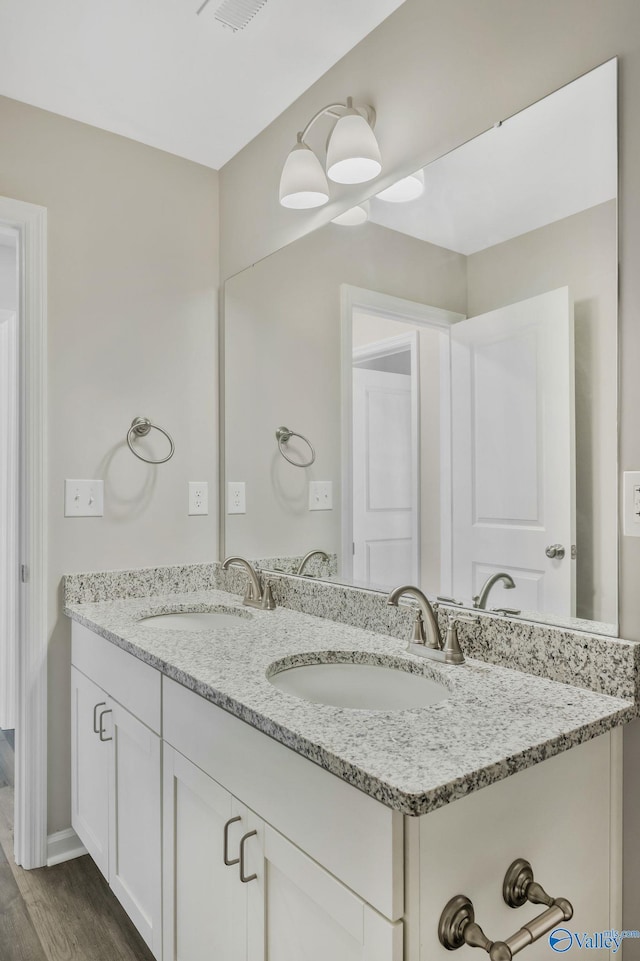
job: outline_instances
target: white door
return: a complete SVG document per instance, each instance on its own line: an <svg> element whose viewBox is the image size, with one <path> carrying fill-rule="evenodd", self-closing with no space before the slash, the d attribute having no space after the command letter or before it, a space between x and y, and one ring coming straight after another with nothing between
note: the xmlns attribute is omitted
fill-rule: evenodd
<svg viewBox="0 0 640 961"><path fill-rule="evenodd" d="M0 538L0 728L10 730L15 728L17 679L16 672L16 661L18 622L18 572L19 568L18 547L18 519L19 511L18 478L19 445L18 436L18 325L16 312L0 309L0 530L3 534Z"/></svg>
<svg viewBox="0 0 640 961"><path fill-rule="evenodd" d="M72 710L72 826L105 877L109 876L109 780L110 748L107 742L101 741L99 733L101 712L107 708L107 697L101 689L76 669L72 667L71 678Z"/></svg>
<svg viewBox="0 0 640 961"><path fill-rule="evenodd" d="M419 584L419 527L418 514L416 422L417 406L412 390L412 375L353 367L353 421L352 444L353 470L353 579L356 584L387 590L402 583Z"/></svg>
<svg viewBox="0 0 640 961"><path fill-rule="evenodd" d="M251 812L247 812L247 833L255 831L246 841L244 847L244 876L254 878L246 883L248 894L247 961L373 961L403 961L403 922L392 923L384 918L294 845Z"/></svg>
<svg viewBox="0 0 640 961"><path fill-rule="evenodd" d="M467 599L478 593L487 577L501 570L512 575L517 587L506 592L500 584L493 588L488 607L502 606L572 616L575 610L575 562L572 558L575 522L573 309L567 288L562 288L452 325L452 473L453 537L452 575L454 595ZM547 557L546 548L560 543L565 551L563 559Z"/></svg>
<svg viewBox="0 0 640 961"><path fill-rule="evenodd" d="M104 736L110 738L109 819L109 881L112 889L156 957L160 958L161 944L161 766L159 737L116 702L108 701L109 714L103 718Z"/></svg>
<svg viewBox="0 0 640 961"><path fill-rule="evenodd" d="M246 886L240 882L238 871L238 850L243 828L234 797L180 754L165 744L163 748L164 813L163 914L163 961L198 961L208 959L243 961L246 955Z"/></svg>

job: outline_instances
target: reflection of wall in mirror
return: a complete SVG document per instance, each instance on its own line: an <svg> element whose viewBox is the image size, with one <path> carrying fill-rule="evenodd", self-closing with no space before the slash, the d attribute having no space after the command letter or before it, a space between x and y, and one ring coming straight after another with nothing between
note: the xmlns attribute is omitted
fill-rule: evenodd
<svg viewBox="0 0 640 961"><path fill-rule="evenodd" d="M605 622L617 621L617 388L617 270L616 249L617 223L616 200L612 200L467 257L467 296L469 317L567 285L574 301L575 339L576 416L577 616Z"/></svg>
<svg viewBox="0 0 640 961"><path fill-rule="evenodd" d="M340 430L340 285L348 284L463 313L466 308L466 269L464 256L370 223L358 228L326 227L283 249L227 282L225 293L225 368L226 478L247 482L247 514L226 516L226 551L251 557L303 554L313 546L338 553L341 539L340 516L341 445ZM289 466L277 452L274 431L282 423L308 436L317 450L316 463L306 471ZM310 480L333 480L333 511L309 511L307 487Z"/></svg>

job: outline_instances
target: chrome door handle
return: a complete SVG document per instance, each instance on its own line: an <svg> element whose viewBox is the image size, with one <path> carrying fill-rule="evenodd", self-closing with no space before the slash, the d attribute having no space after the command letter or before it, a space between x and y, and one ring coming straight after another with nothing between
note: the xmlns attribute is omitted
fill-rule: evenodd
<svg viewBox="0 0 640 961"><path fill-rule="evenodd" d="M251 837L257 835L257 830L253 830L243 835L240 842L240 852L239 863L240 861L239 872L241 883L247 883L257 878L257 874L255 873L246 877L244 870L245 866L244 849L245 842Z"/></svg>
<svg viewBox="0 0 640 961"><path fill-rule="evenodd" d="M548 546L545 551L546 556L551 559L560 559L564 558L565 554L565 548L560 544L554 544Z"/></svg>
<svg viewBox="0 0 640 961"><path fill-rule="evenodd" d="M106 704L106 702L99 702L94 706L93 713L93 729L95 734L99 734L99 730L97 722L97 711L99 707L104 707Z"/></svg>
<svg viewBox="0 0 640 961"><path fill-rule="evenodd" d="M103 723L103 717L107 714L112 713L112 709L106 709L101 711L98 718L99 732L98 730L99 736L101 741L105 742L113 740L113 736L107 737L104 736Z"/></svg>
<svg viewBox="0 0 640 961"><path fill-rule="evenodd" d="M225 823L223 831L223 855L224 865L231 866L239 863L240 859L239 857L234 859L229 859L228 854L228 830L231 824L241 821L241 816L234 816Z"/></svg>

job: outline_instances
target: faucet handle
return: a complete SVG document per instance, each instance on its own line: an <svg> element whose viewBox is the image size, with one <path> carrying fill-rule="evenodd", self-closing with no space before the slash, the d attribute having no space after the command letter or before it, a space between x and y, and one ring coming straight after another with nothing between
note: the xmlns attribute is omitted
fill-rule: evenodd
<svg viewBox="0 0 640 961"><path fill-rule="evenodd" d="M458 615L456 614L449 619L444 649L445 659L445 663L455 664L459 665L465 663L465 658L460 646L458 636L457 627L458 623L474 624L478 623L479 617L472 615Z"/></svg>
<svg viewBox="0 0 640 961"><path fill-rule="evenodd" d="M424 645L426 638L424 628L424 622L421 610L418 608L416 611L412 632L409 639L409 643L421 644Z"/></svg>
<svg viewBox="0 0 640 961"><path fill-rule="evenodd" d="M265 610L272 610L276 609L276 604L274 600L270 583L266 578L263 583L261 607Z"/></svg>

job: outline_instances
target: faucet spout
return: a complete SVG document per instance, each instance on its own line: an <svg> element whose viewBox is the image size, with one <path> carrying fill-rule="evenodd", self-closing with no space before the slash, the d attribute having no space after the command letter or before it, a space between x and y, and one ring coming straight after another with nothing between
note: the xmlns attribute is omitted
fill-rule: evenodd
<svg viewBox="0 0 640 961"><path fill-rule="evenodd" d="M234 566L243 568L249 577L249 586L244 599L244 605L267 610L271 610L275 609L275 604L272 596L270 587L267 582L264 587L259 572L245 559L239 556L231 556L226 558L222 563L222 568L226 571L229 567Z"/></svg>
<svg viewBox="0 0 640 961"><path fill-rule="evenodd" d="M514 580L508 573L502 572L498 572L488 577L482 587L480 593L473 598L473 608L485 610L487 604L489 595L493 587L498 583L503 581L505 589L512 589L516 587Z"/></svg>
<svg viewBox="0 0 640 961"><path fill-rule="evenodd" d="M320 557L324 561L328 563L330 559L328 554L324 550L318 549L313 549L306 554L301 561L296 571L296 575L302 575L309 561L316 556Z"/></svg>
<svg viewBox="0 0 640 961"><path fill-rule="evenodd" d="M387 604L397 607L400 599L406 595L413 596L418 602L424 623L425 633L424 645L437 651L442 649L442 638L435 613L428 599L420 589L414 586L406 585L395 589L387 596ZM413 636L410 640L415 643Z"/></svg>

